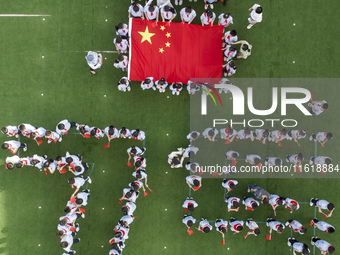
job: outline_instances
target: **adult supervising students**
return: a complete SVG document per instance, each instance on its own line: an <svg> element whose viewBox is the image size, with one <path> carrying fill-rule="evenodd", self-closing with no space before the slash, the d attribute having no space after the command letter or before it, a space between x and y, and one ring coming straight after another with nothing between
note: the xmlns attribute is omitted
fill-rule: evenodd
<svg viewBox="0 0 340 255"><path fill-rule="evenodd" d="M87 62L87 63L90 67L90 72L95 75L97 75L97 72L95 70L101 67L103 63L103 60L102 55L95 52L89 51L86 57L85 58Z"/></svg>

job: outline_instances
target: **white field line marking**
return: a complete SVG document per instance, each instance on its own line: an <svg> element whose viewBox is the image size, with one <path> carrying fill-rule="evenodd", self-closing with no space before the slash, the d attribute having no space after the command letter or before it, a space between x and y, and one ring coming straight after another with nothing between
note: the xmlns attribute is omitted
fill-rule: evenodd
<svg viewBox="0 0 340 255"><path fill-rule="evenodd" d="M33 17L48 16L52 16L50 15L46 15L30 14L0 14L0 17Z"/></svg>
<svg viewBox="0 0 340 255"><path fill-rule="evenodd" d="M95 52L110 53L119 53L116 51L95 51ZM61 51L64 52L89 52L87 51Z"/></svg>

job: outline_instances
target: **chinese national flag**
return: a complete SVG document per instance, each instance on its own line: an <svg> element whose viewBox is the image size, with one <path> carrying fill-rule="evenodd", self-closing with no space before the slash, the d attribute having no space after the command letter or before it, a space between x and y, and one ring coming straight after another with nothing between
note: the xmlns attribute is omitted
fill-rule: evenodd
<svg viewBox="0 0 340 255"><path fill-rule="evenodd" d="M206 26L177 23L172 22L169 26L164 22L158 22L156 27L155 21L151 21L138 19L130 19L130 53L129 80L142 81L151 76L156 80L164 77L167 82L181 82L186 83L192 78L222 78L222 72L223 56L222 47L223 26Z"/></svg>

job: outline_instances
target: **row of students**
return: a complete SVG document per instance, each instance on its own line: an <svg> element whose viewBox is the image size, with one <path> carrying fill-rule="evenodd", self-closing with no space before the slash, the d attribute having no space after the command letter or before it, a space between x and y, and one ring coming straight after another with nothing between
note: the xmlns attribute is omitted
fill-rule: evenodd
<svg viewBox="0 0 340 255"><path fill-rule="evenodd" d="M122 197L119 200L119 204L123 203L123 200L127 201L125 205L122 206L122 211L124 215L120 219L114 229L114 235L109 241L111 248L108 255L120 255L125 247L125 240L129 238L130 225L134 220L137 217L132 215L137 208L136 201L140 194L140 190L143 190L144 196L148 195L144 187L148 187L147 180L147 175L145 170L146 164L146 160L143 156L146 150L146 148L141 149L137 146L133 145L127 149L128 159L128 166L131 166L130 161L133 158L135 170L131 175L136 179L128 184L129 188L124 188Z"/></svg>

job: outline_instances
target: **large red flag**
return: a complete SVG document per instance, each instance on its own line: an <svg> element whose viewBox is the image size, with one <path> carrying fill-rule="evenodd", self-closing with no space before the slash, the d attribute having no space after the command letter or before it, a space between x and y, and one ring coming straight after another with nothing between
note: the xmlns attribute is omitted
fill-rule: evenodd
<svg viewBox="0 0 340 255"><path fill-rule="evenodd" d="M169 82L181 82L185 83L192 78L222 78L222 73L223 56L222 47L223 26L206 26L177 23L172 22L170 25L165 22L158 22L145 20L137 19L130 19L130 53L129 80L141 81L148 77L152 76L157 80L163 77Z"/></svg>

